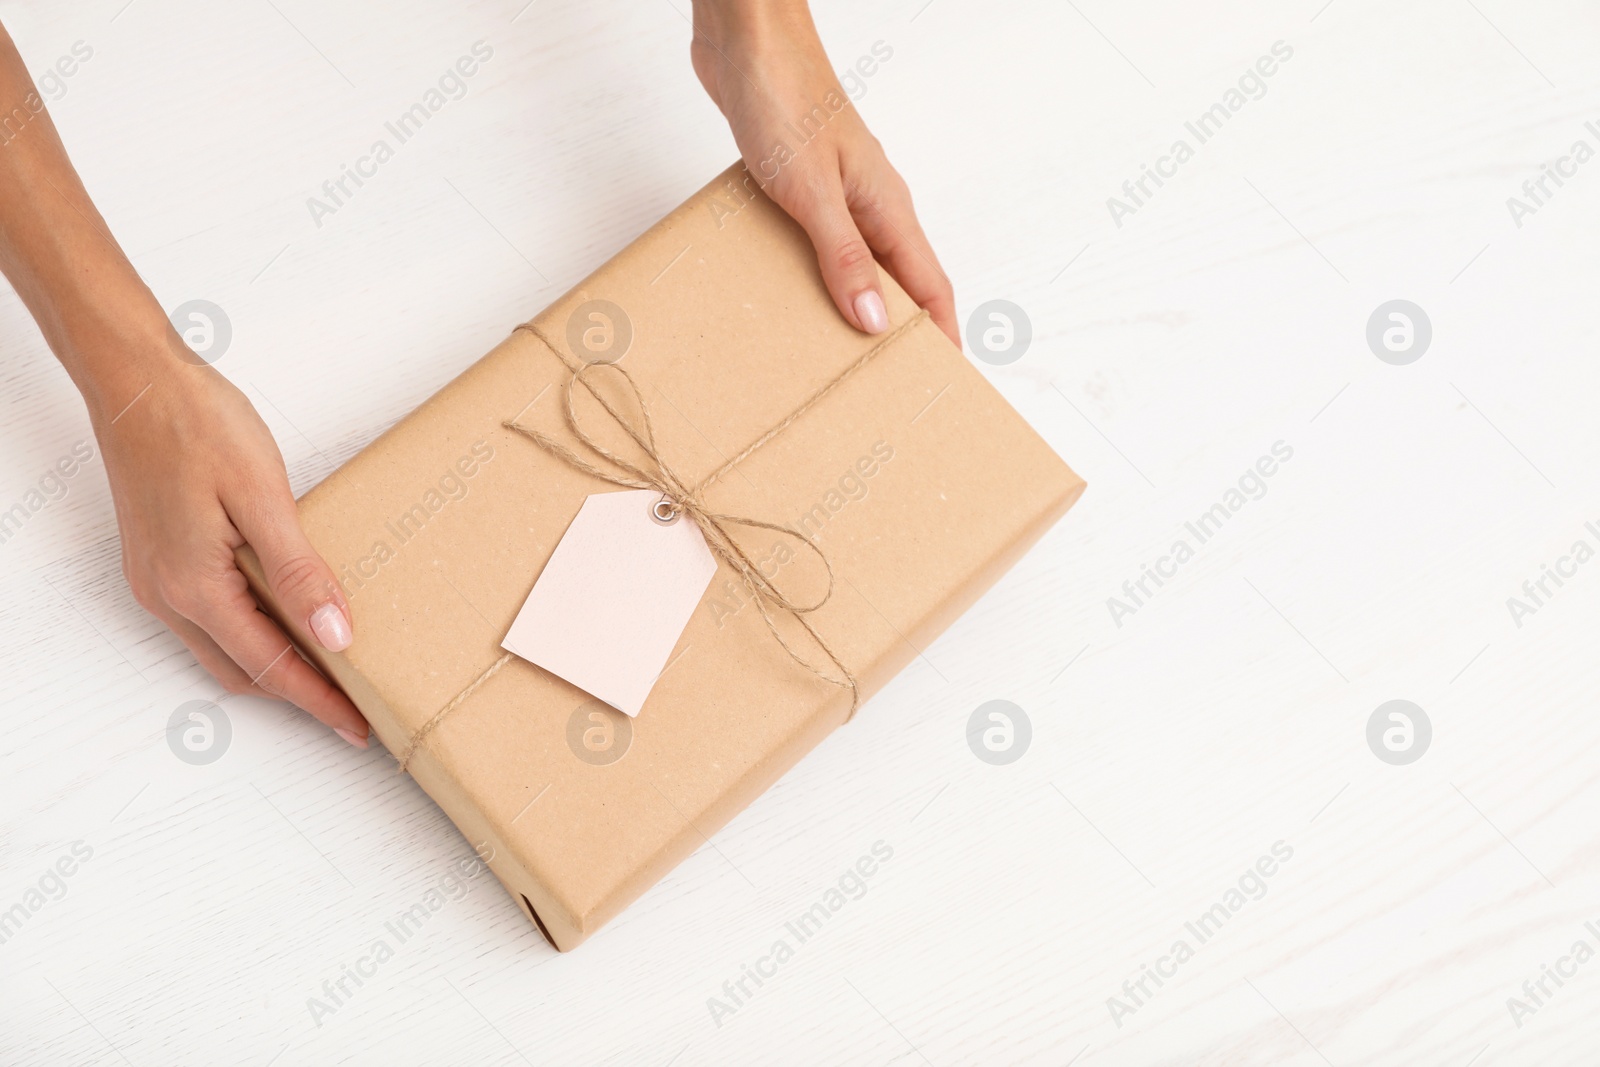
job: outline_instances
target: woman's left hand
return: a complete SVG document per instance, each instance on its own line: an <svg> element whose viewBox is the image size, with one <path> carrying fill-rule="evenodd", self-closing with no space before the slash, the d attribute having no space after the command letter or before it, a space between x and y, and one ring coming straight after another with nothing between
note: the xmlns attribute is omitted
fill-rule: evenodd
<svg viewBox="0 0 1600 1067"><path fill-rule="evenodd" d="M823 280L844 318L866 333L881 333L889 326L875 264L879 261L959 348L960 342L952 287L916 217L909 190L843 90L828 61L804 0L696 0L691 58L698 77L728 121L748 169L770 197L802 225L816 249Z"/></svg>

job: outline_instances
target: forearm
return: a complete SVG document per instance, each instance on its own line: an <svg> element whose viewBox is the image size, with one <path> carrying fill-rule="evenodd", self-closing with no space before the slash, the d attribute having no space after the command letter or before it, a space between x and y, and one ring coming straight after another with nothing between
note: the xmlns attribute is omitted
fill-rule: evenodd
<svg viewBox="0 0 1600 1067"><path fill-rule="evenodd" d="M719 42L731 37L755 38L783 34L802 27L811 28L811 12L805 0L694 0L694 29Z"/></svg>
<svg viewBox="0 0 1600 1067"><path fill-rule="evenodd" d="M165 357L169 326L157 302L120 249L76 174L42 100L9 35L0 26L0 268L29 309L50 346L82 392L97 428L112 418L161 372L168 373L182 362Z"/></svg>

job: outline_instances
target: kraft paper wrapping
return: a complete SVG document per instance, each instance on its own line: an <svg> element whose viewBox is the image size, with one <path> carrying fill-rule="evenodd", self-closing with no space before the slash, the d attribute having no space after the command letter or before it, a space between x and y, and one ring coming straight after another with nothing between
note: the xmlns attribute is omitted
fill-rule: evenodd
<svg viewBox="0 0 1600 1067"><path fill-rule="evenodd" d="M559 950L574 948L688 856L847 718L851 694L801 669L780 647L743 588L723 563L637 720L625 755L608 765L579 758L568 742L569 721L589 696L518 658L496 673L433 730L408 768L478 850L530 919ZM856 676L866 701L1006 571L1076 500L1085 485L925 316L819 403L707 490L715 510L789 525L812 539L834 568L834 594L809 620ZM299 510L309 538L340 577L354 614L355 643L341 655L308 644L303 653L348 693L390 752L403 753L418 728L497 661L500 642L549 555L588 494L617 489L561 462L501 424L511 418L570 439L559 412L568 368L536 335L521 329L303 497ZM597 299L622 308L633 335L621 363L641 386L661 453L692 479L705 475L755 440L876 343L843 321L826 294L806 235L735 165L535 319L540 335L565 346L574 310ZM827 578L811 557L766 531L734 531L750 555L777 573L776 581L807 599ZM893 327L920 313L888 276L882 278ZM277 615L253 554L243 549L240 560L263 607ZM578 398L585 429L608 440L605 425ZM791 627L792 644L820 665L824 659Z"/></svg>

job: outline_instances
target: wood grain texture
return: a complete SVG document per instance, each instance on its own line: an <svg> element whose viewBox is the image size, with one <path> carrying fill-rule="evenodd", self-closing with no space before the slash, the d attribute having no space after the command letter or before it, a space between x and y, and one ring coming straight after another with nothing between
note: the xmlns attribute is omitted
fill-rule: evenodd
<svg viewBox="0 0 1600 1067"><path fill-rule="evenodd" d="M1598 564L1585 565L1518 627L1505 603L1600 521L1594 304L1600 161L1584 165L1518 228L1505 202L1600 121L1592 5L1452 2L1007 3L818 0L817 15L837 68L889 45L858 103L910 183L966 314L997 297L1024 307L1034 338L1022 360L982 370L1091 484L1082 502L1024 562L843 730L582 951L558 957L488 878L470 879L319 1025L308 1007L472 849L383 752L356 753L283 705L228 699L229 749L205 767L179 762L165 739L174 709L219 690L123 587L110 498L97 460L0 546L0 911L39 900L0 946L0 1062L8 1064L667 1064L1494 1065L1591 1063L1600 1051L1600 961L1583 964L1518 1024L1506 1002L1600 925ZM36 73L83 41L94 50L50 105L93 196L164 305L202 297L226 308L235 337L218 366L249 394L279 439L297 491L307 488L729 162L733 142L688 68L687 0L89 1L0 0L0 13ZM10 291L0 296L0 511L18 501L90 431L75 393ZM494 56L349 202L317 224L305 204L479 40ZM1294 55L1120 227L1106 206L1280 40ZM1280 440L1294 455L1135 612L1115 620L1107 606ZM864 889L720 1021L708 1007L877 841L894 850ZM1116 1020L1107 1006L1279 841L1294 854L1133 1013ZM1380 363L1364 340L1368 315L1396 297L1427 309L1433 346L1409 367ZM1364 739L1372 710L1397 697L1427 709L1433 745L1408 767L1380 763ZM991 698L1025 708L1034 736L1021 760L990 767L967 747L967 718ZM89 854L59 886L44 874L77 843Z"/></svg>

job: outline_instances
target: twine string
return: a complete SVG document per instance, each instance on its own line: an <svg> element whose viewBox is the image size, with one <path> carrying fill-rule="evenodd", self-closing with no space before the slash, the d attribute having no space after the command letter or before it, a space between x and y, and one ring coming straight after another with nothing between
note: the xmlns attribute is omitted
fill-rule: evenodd
<svg viewBox="0 0 1600 1067"><path fill-rule="evenodd" d="M788 415L703 478L691 484L668 462L657 446L649 407L632 375L615 363L573 361L532 322L516 327L537 337L571 372L563 388L563 413L566 426L578 443L607 466L601 466L549 436L508 419L501 425L530 439L543 450L584 474L622 487L658 491L674 517L686 517L698 527L710 549L738 575L774 639L795 663L822 681L851 690L849 721L861 703L858 680L805 616L825 606L833 593L835 575L827 556L814 542L789 527L753 518L712 511L704 500L705 489L768 443L897 340L929 316L923 311L882 337L864 353L813 392ZM782 590L750 557L729 532L729 526L769 530L796 541L815 556L827 574L826 588L813 602L801 601ZM605 447L583 428L574 405L574 392L581 385L645 457L642 466ZM444 719L513 659L513 654L507 651L421 725L399 760L400 771L406 770L413 755ZM832 674L800 653L778 627L775 613L793 618L832 667ZM638 418L623 413L591 380L591 375L610 370L625 387Z"/></svg>

